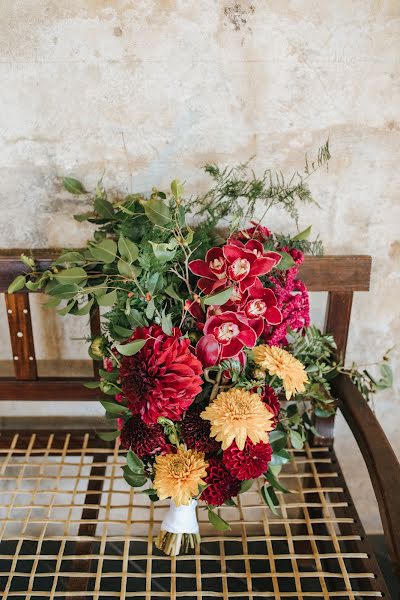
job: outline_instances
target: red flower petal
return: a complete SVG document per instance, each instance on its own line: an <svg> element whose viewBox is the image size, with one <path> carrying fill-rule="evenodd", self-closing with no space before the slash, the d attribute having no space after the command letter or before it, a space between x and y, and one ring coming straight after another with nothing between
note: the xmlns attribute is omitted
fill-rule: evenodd
<svg viewBox="0 0 400 600"><path fill-rule="evenodd" d="M196 354L198 358L202 364L205 368L216 365L218 361L220 347L213 334L209 334L202 337L197 344L196 349Z"/></svg>
<svg viewBox="0 0 400 600"><path fill-rule="evenodd" d="M250 328L246 329L245 329L240 332L236 339L243 343L247 347L251 348L255 346L257 340L257 336L254 330Z"/></svg>
<svg viewBox="0 0 400 600"><path fill-rule="evenodd" d="M207 263L203 260L194 260L190 262L189 262L188 266L192 273L201 277L204 277L208 279L215 279L215 275L213 274L209 268Z"/></svg>
<svg viewBox="0 0 400 600"><path fill-rule="evenodd" d="M259 276L264 275L271 271L277 263L275 259L263 256L264 257L257 258L253 263L251 269L251 276Z"/></svg>
<svg viewBox="0 0 400 600"><path fill-rule="evenodd" d="M270 306L272 307L269 307L264 315L265 320L269 323L273 325L277 325L281 323L282 321L282 314L280 310L275 306Z"/></svg>

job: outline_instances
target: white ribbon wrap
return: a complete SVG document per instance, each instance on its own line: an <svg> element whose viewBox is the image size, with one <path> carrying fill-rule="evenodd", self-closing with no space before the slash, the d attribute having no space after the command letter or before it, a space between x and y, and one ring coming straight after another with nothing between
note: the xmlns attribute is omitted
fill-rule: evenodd
<svg viewBox="0 0 400 600"><path fill-rule="evenodd" d="M188 505L182 505L178 506L171 500L169 509L161 524L161 530L176 534L181 534L185 533L192 534L199 534L199 528L196 513L197 500L191 500Z"/></svg>

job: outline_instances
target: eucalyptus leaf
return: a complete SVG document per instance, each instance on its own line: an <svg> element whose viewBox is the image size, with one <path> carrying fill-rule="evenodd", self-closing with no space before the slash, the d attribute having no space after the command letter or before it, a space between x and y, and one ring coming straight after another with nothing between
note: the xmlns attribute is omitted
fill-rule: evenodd
<svg viewBox="0 0 400 600"><path fill-rule="evenodd" d="M54 278L60 283L65 284L79 284L87 280L87 274L85 270L81 267L74 267L66 269L54 274Z"/></svg>
<svg viewBox="0 0 400 600"><path fill-rule="evenodd" d="M170 314L166 314L164 309L163 308L162 315L161 326L163 331L167 336L171 336L173 327L172 322L172 318Z"/></svg>
<svg viewBox="0 0 400 600"><path fill-rule="evenodd" d="M115 212L112 204L106 199L100 196L96 198L94 204L94 208L97 214L109 220L114 220Z"/></svg>
<svg viewBox="0 0 400 600"><path fill-rule="evenodd" d="M130 414L130 411L124 406L123 405L116 402L112 402L107 400L100 400L100 402L105 410L109 413L116 415L125 414Z"/></svg>
<svg viewBox="0 0 400 600"><path fill-rule="evenodd" d="M172 224L172 219L170 213L169 207L159 198L154 196L147 201L143 202L145 213L147 217L150 221L156 225L162 226L166 226Z"/></svg>
<svg viewBox="0 0 400 600"><path fill-rule="evenodd" d="M135 279L139 276L141 272L141 268L137 265L130 264L124 260L120 259L117 264L119 273L123 276L127 277L131 279Z"/></svg>
<svg viewBox="0 0 400 600"><path fill-rule="evenodd" d="M126 344L115 344L115 347L120 354L124 356L133 356L142 349L146 342L145 338L132 341Z"/></svg>
<svg viewBox="0 0 400 600"><path fill-rule="evenodd" d="M145 326L147 325L147 321L145 320L144 315L134 308L131 308L129 313L127 316L128 320L130 323L134 328L139 327Z"/></svg>
<svg viewBox="0 0 400 600"><path fill-rule="evenodd" d="M302 449L304 444L302 437L298 432L294 430L290 430L290 438L292 446L296 449Z"/></svg>
<svg viewBox="0 0 400 600"><path fill-rule="evenodd" d="M134 474L132 473L127 465L125 465L121 468L123 469L124 477L125 481L132 487L141 487L147 482L148 478L146 475L140 475Z"/></svg>
<svg viewBox="0 0 400 600"><path fill-rule="evenodd" d="M118 438L119 437L121 432L119 430L115 430L115 431L106 432L100 431L97 432L98 437L103 440L106 441L112 441Z"/></svg>
<svg viewBox="0 0 400 600"><path fill-rule="evenodd" d="M85 305L78 309L76 313L78 316L82 316L87 315L90 311L94 302L94 300L92 297Z"/></svg>
<svg viewBox="0 0 400 600"><path fill-rule="evenodd" d="M71 193L75 195L78 195L87 193L81 182L74 178L70 177L64 177L63 180L63 185L66 190Z"/></svg>
<svg viewBox="0 0 400 600"><path fill-rule="evenodd" d="M155 304L153 299L151 299L148 303L145 312L145 316L146 314L147 319L151 320L153 318L155 311Z"/></svg>
<svg viewBox="0 0 400 600"><path fill-rule="evenodd" d="M110 306L114 305L117 301L117 299L118 299L116 290L112 290L111 292L97 296L96 297L97 303L101 306Z"/></svg>
<svg viewBox="0 0 400 600"><path fill-rule="evenodd" d="M184 190L184 186L183 185L179 180L176 179L171 182L171 191L175 198L180 198L182 195Z"/></svg>
<svg viewBox="0 0 400 600"><path fill-rule="evenodd" d="M279 502L277 498L276 494L272 486L268 486L264 485L261 489L261 491L263 498L265 502L269 507L272 512L276 515L280 515L276 508L276 506L279 506Z"/></svg>
<svg viewBox="0 0 400 600"><path fill-rule="evenodd" d="M123 258L129 263L133 262L137 259L139 254L139 250L137 246L130 240L126 238L121 234L118 241L118 249L121 256Z"/></svg>
<svg viewBox="0 0 400 600"><path fill-rule="evenodd" d="M90 252L95 259L103 262L107 264L111 263L115 260L117 252L117 245L115 241L111 239L105 239L97 244L91 244L89 247Z"/></svg>
<svg viewBox="0 0 400 600"><path fill-rule="evenodd" d="M284 493L289 493L289 490L282 485L276 478L274 474L268 468L268 470L265 474L265 476L268 482L276 489Z"/></svg>
<svg viewBox="0 0 400 600"><path fill-rule="evenodd" d="M136 474L143 474L144 472L144 464L140 458L131 450L129 450L127 454L127 465L132 472Z"/></svg>
<svg viewBox="0 0 400 600"><path fill-rule="evenodd" d="M226 303L231 297L233 292L233 286L215 294L204 297L202 301L204 305L222 305Z"/></svg>
<svg viewBox="0 0 400 600"><path fill-rule="evenodd" d="M18 275L10 284L8 287L8 293L11 294L20 290L24 288L26 283L26 277L22 275Z"/></svg>
<svg viewBox="0 0 400 600"><path fill-rule="evenodd" d="M174 259L176 252L176 247L171 249L169 243L157 243L150 241L150 243L152 246L154 254L156 258L159 262L163 264Z"/></svg>
<svg viewBox="0 0 400 600"><path fill-rule="evenodd" d="M57 313L62 316L64 316L70 312L72 312L71 311L75 305L75 300L70 300L66 305L64 308L57 310Z"/></svg>
<svg viewBox="0 0 400 600"><path fill-rule="evenodd" d="M64 253L54 261L53 261L52 265L59 266L57 265L62 265L68 263L75 263L84 261L84 258L82 254L76 251L69 251Z"/></svg>
<svg viewBox="0 0 400 600"><path fill-rule="evenodd" d="M153 273L149 278L147 282L147 288L148 292L152 295L159 291L163 286L164 279L161 273Z"/></svg>
<svg viewBox="0 0 400 600"><path fill-rule="evenodd" d="M219 516L213 511L212 510L208 510L208 518L210 522L215 528L216 529L220 531L227 531L231 529L231 526L223 519Z"/></svg>

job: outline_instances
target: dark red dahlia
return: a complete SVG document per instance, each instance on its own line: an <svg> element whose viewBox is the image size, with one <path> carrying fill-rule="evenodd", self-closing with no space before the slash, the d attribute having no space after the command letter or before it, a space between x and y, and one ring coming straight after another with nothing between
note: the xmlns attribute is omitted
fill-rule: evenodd
<svg viewBox="0 0 400 600"><path fill-rule="evenodd" d="M266 386L262 392L261 397L263 401L269 408L274 415L274 419L273 423L275 427L279 419L279 415L281 406L278 397L272 387Z"/></svg>
<svg viewBox="0 0 400 600"><path fill-rule="evenodd" d="M223 463L230 473L239 480L255 479L267 471L272 455L272 450L270 444L262 442L254 444L248 438L243 450L239 450L235 442L223 453Z"/></svg>
<svg viewBox="0 0 400 600"><path fill-rule="evenodd" d="M181 424L181 431L183 439L189 448L206 453L217 452L220 448L220 443L210 436L210 431L211 427L210 422L205 420L200 417L200 412L205 408L198 404L193 404L186 413Z"/></svg>
<svg viewBox="0 0 400 600"><path fill-rule="evenodd" d="M201 390L202 382L201 376L202 372L201 362L193 355L190 349L190 340L181 336L181 332L176 328L171 336L166 335L158 325L153 325L145 328L138 328L129 341L140 339L147 339L146 343L140 351L131 357L123 357L120 370L120 375L123 394L126 399L128 407L133 414L140 414L144 422L148 425L157 423L158 417L162 416L175 420L179 420Z"/></svg>
<svg viewBox="0 0 400 600"><path fill-rule="evenodd" d="M120 441L121 447L125 449L131 449L137 456L142 457L158 453L167 448L167 442L161 426L157 424L153 425L146 425L139 415L133 415L128 421L124 423L121 430Z"/></svg>
<svg viewBox="0 0 400 600"><path fill-rule="evenodd" d="M207 476L205 479L207 485L200 498L210 505L215 506L219 506L223 504L228 500L238 494L241 485L240 481L229 472L224 465L221 459L217 458L210 458L207 470Z"/></svg>

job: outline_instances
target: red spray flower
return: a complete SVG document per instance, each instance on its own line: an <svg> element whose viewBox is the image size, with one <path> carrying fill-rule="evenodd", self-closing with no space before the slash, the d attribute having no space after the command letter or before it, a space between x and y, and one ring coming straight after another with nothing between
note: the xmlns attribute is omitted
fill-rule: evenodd
<svg viewBox="0 0 400 600"><path fill-rule="evenodd" d="M272 387L266 385L261 395L262 401L266 404L274 415L274 419L273 423L275 427L279 419L279 415L281 406L278 397Z"/></svg>
<svg viewBox="0 0 400 600"><path fill-rule="evenodd" d="M268 240L272 235L270 230L266 227L261 225L255 221L251 221L253 227L248 228L244 230L239 231L231 236L233 239L237 239L244 242L250 239L254 239L264 242Z"/></svg>
<svg viewBox="0 0 400 600"><path fill-rule="evenodd" d="M167 449L167 443L161 426L157 424L151 425L146 425L139 415L133 415L121 428L120 442L123 449L131 449L137 456L141 457L157 454Z"/></svg>
<svg viewBox="0 0 400 600"><path fill-rule="evenodd" d="M219 458L210 458L207 470L207 477L204 479L207 485L200 498L210 505L215 506L219 506L234 496L238 494L241 484L239 480L231 475Z"/></svg>
<svg viewBox="0 0 400 600"><path fill-rule="evenodd" d="M205 260L195 260L190 262L189 265L191 272L201 278L198 282L198 286L204 293L209 294L220 287L226 287L227 276L226 271L226 261L223 254L222 248L214 247L209 250L206 255Z"/></svg>
<svg viewBox="0 0 400 600"><path fill-rule="evenodd" d="M231 474L233 476L240 480L254 479L266 472L272 456L272 450L270 444L262 442L255 444L248 438L243 450L239 450L235 442L223 453L223 462L225 466Z"/></svg>
<svg viewBox="0 0 400 600"><path fill-rule="evenodd" d="M256 344L257 336L255 332L251 327L244 313L237 313L228 311L221 314L210 317L206 322L204 328L204 335L198 343L196 348L197 356L205 367L217 364L218 361L237 356L244 346L252 348Z"/></svg>
<svg viewBox="0 0 400 600"><path fill-rule="evenodd" d="M190 405L201 389L202 383L202 367L200 362L192 353L189 347L190 343L189 339L181 337L180 331L175 329L172 336L167 336L157 324L149 327L138 328L129 340L147 339L146 343L140 351L131 357L123 356L120 373L123 394L127 401L127 405L133 414L140 414L144 422L149 425L156 423L159 416L163 416L174 420L179 420L182 414Z"/></svg>

